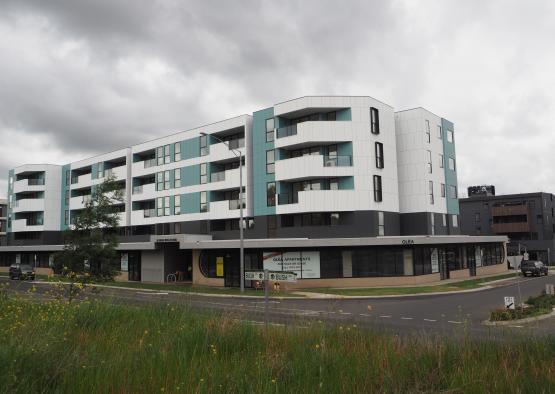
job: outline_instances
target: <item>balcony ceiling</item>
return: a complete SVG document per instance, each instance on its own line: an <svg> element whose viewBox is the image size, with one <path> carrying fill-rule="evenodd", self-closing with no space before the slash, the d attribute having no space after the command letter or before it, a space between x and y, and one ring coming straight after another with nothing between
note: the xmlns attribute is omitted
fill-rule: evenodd
<svg viewBox="0 0 555 394"><path fill-rule="evenodd" d="M317 113L322 113L335 111L344 109L347 107L309 107L311 108L306 108L282 114L278 116L288 119L293 119L312 114Z"/></svg>

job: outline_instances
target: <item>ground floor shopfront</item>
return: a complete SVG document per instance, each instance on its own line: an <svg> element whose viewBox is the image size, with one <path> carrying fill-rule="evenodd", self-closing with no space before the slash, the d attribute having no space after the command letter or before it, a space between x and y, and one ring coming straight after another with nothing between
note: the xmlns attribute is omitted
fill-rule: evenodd
<svg viewBox="0 0 555 394"><path fill-rule="evenodd" d="M507 270L506 237L442 236L433 237L417 236L411 238L401 237L315 239L257 239L245 240L245 271L264 270L294 272L297 276L297 283L284 284L285 288L351 287L409 285L440 282L447 279L457 279L503 272ZM240 263L239 242L235 240L213 240L206 236L182 235L152 237L151 241L132 244L119 244L121 271L120 280L151 282L181 282L204 286L238 287L240 283ZM53 250L17 250L3 251L0 247L0 253L7 262L20 262L46 268L52 263ZM254 286L254 281L245 281L246 288Z"/></svg>

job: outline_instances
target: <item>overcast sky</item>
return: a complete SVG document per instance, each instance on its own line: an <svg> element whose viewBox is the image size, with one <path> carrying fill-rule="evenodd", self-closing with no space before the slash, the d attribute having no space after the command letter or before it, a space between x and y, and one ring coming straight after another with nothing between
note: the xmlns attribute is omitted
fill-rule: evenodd
<svg viewBox="0 0 555 394"><path fill-rule="evenodd" d="M555 1L471 1L467 0L405 1L256 1L0 0L0 197L7 194L7 170L25 163L48 163L61 164L266 107L287 99L305 95L370 95L393 106L397 110L421 106L455 123L460 193L469 185L491 183L502 193L544 191L555 192L553 156L555 152Z"/></svg>

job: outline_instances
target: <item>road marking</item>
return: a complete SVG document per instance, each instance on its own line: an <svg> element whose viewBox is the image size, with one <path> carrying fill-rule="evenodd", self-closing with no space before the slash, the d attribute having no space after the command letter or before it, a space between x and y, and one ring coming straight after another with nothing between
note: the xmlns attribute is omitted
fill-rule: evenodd
<svg viewBox="0 0 555 394"><path fill-rule="evenodd" d="M523 328L525 326L519 325L509 325L509 327L519 328Z"/></svg>
<svg viewBox="0 0 555 394"><path fill-rule="evenodd" d="M366 314L362 313L358 315L362 316L371 317L371 315L370 314Z"/></svg>
<svg viewBox="0 0 555 394"><path fill-rule="evenodd" d="M433 322L437 322L437 320L431 319L423 319L424 321Z"/></svg>
<svg viewBox="0 0 555 394"><path fill-rule="evenodd" d="M401 317L402 320L412 320L415 318L411 317Z"/></svg>
<svg viewBox="0 0 555 394"><path fill-rule="evenodd" d="M353 313L345 312L340 312L341 315L350 315Z"/></svg>
<svg viewBox="0 0 555 394"><path fill-rule="evenodd" d="M462 324L462 322L458 321L450 321L449 319L448 323L458 324Z"/></svg>
<svg viewBox="0 0 555 394"><path fill-rule="evenodd" d="M391 315L380 315L382 316L378 316L381 318L391 318Z"/></svg>

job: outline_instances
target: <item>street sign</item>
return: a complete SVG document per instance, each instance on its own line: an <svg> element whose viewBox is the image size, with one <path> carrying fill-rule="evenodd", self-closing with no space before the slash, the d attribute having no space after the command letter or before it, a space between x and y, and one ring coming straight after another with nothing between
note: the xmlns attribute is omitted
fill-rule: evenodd
<svg viewBox="0 0 555 394"><path fill-rule="evenodd" d="M273 281L288 282L296 282L296 274L292 272L270 272L269 275L269 280Z"/></svg>
<svg viewBox="0 0 555 394"><path fill-rule="evenodd" d="M514 297L510 296L512 297L504 297L504 301L506 309L515 309L515 306Z"/></svg>
<svg viewBox="0 0 555 394"><path fill-rule="evenodd" d="M245 274L245 280L264 280L264 271L246 271Z"/></svg>

